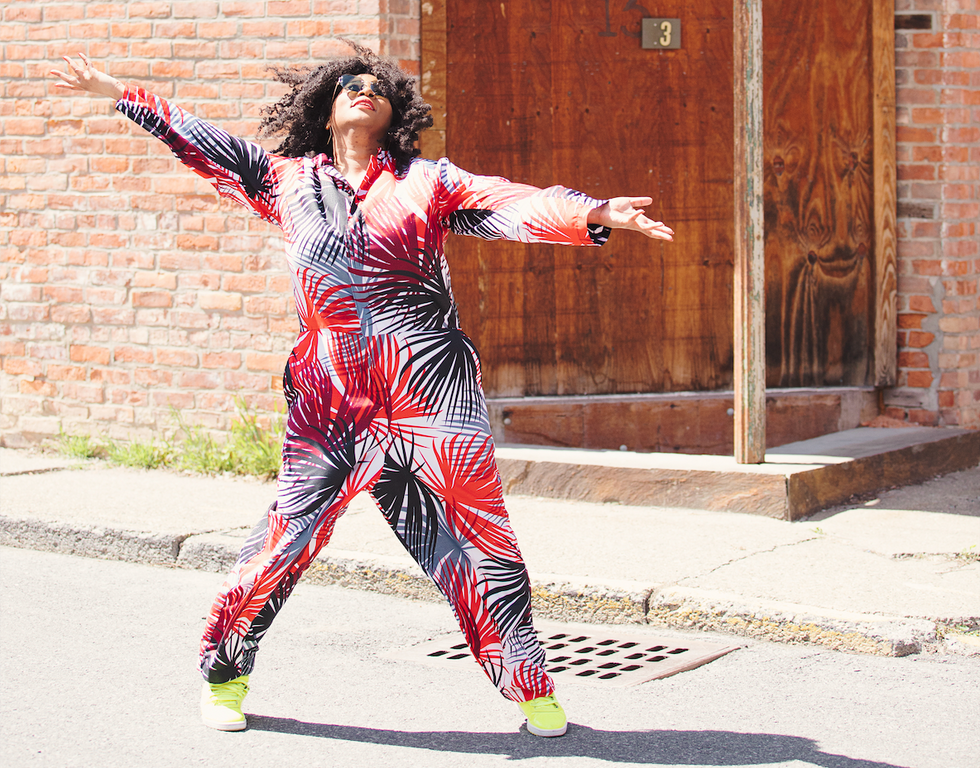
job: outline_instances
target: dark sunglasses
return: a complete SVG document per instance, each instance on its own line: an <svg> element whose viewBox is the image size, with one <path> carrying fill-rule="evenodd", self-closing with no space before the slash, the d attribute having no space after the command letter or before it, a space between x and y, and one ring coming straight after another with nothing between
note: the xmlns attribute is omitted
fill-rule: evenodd
<svg viewBox="0 0 980 768"><path fill-rule="evenodd" d="M366 90L370 91L373 95L387 99L389 96L385 87L380 81L368 81L359 76L346 74L338 77L338 84L341 90L348 91L355 94L358 94Z"/></svg>

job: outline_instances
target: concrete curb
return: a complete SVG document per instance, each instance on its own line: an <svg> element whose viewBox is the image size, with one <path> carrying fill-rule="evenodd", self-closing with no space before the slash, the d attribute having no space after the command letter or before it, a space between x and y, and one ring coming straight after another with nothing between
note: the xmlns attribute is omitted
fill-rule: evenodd
<svg viewBox="0 0 980 768"><path fill-rule="evenodd" d="M659 621L673 627L717 631L783 642L817 644L836 650L888 656L904 656L938 649L942 642L935 621L923 619L831 611L817 607L766 600L751 600L741 596L705 590L675 587L665 589L652 596L647 617L652 623Z"/></svg>
<svg viewBox="0 0 980 768"><path fill-rule="evenodd" d="M182 541L188 537L177 535L164 535L148 532L122 530L111 528L0 516L0 545L82 556L98 559L105 559L166 566L174 565L178 557Z"/></svg>
<svg viewBox="0 0 980 768"><path fill-rule="evenodd" d="M927 652L980 656L980 645L974 637L947 631L946 622L929 619L837 612L815 607L690 588L576 579L558 575L544 575L532 582L532 601L536 616L548 620L594 624L648 624L680 629L720 632L778 642L815 644L836 650L884 656L902 656ZM0 516L0 545L103 559L225 573L234 567L246 530L173 535ZM417 565L407 558L389 557L331 549L329 559L315 561L303 578L306 583L337 586L441 603L441 595Z"/></svg>

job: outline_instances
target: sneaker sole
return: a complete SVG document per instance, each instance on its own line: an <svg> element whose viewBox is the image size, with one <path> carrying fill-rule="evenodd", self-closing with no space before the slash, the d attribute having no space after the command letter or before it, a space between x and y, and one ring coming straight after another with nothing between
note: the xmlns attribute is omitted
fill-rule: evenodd
<svg viewBox="0 0 980 768"><path fill-rule="evenodd" d="M203 720L203 723L210 728L222 731L238 731L245 730L247 726L246 720L231 722L219 722Z"/></svg>
<svg viewBox="0 0 980 768"><path fill-rule="evenodd" d="M546 738L553 737L559 737L565 734L567 730L567 724L562 726L560 729L553 729L547 730L538 728L527 722L526 725L529 732L535 735Z"/></svg>

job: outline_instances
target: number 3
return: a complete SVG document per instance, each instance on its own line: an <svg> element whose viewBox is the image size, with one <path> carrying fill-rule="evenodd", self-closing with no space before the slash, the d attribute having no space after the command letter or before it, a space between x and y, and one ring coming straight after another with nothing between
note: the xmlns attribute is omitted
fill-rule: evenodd
<svg viewBox="0 0 980 768"><path fill-rule="evenodd" d="M663 47L667 47L671 44L672 24L668 21L663 21L660 26L663 33L659 40L660 45Z"/></svg>

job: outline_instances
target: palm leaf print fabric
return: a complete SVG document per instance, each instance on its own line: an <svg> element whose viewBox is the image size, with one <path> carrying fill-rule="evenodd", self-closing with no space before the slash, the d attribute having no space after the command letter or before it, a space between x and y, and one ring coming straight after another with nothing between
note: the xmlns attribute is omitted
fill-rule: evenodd
<svg viewBox="0 0 980 768"><path fill-rule="evenodd" d="M448 233L572 245L602 245L609 230L586 226L587 213L604 202L561 187L544 189L467 173L447 161L417 159L400 169L385 151L374 158L360 187L355 191L325 155L285 159L232 136L151 93L131 87L115 107L168 145L178 159L229 197L282 228L301 331L283 372L288 421L275 502L248 537L237 563L216 597L201 645L201 670L208 681L223 682L251 672L259 643L302 574L330 538L336 522L356 493L369 490L396 536L449 600L471 651L495 686L510 700L524 701L554 692L532 624L529 578L504 504L484 398L478 353L460 327L443 247Z"/></svg>

